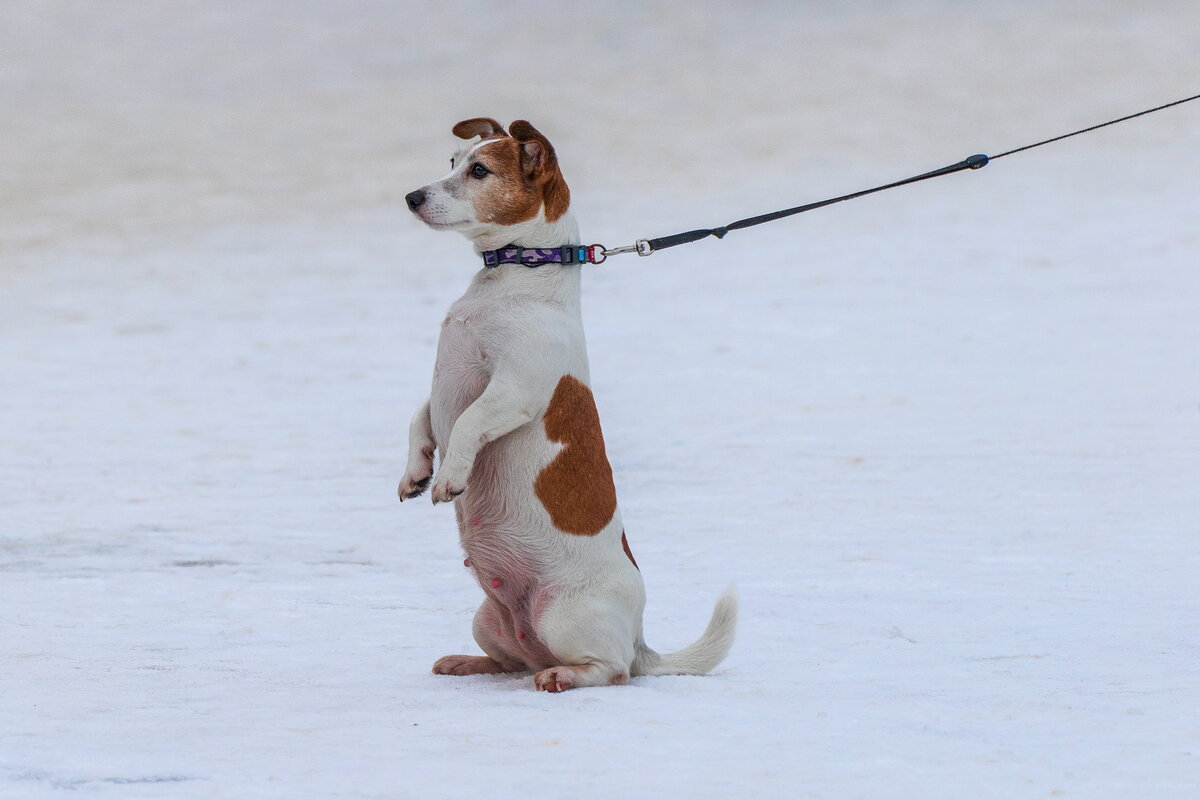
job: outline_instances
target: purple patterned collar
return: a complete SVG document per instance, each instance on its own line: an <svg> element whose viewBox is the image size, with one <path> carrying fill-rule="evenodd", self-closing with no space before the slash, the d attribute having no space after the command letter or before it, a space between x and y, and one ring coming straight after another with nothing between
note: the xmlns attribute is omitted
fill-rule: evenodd
<svg viewBox="0 0 1200 800"><path fill-rule="evenodd" d="M566 245L555 248L524 248L512 245L500 249L481 252L485 268L494 268L504 264L519 264L532 268L547 264L600 263L605 260L603 245Z"/></svg>

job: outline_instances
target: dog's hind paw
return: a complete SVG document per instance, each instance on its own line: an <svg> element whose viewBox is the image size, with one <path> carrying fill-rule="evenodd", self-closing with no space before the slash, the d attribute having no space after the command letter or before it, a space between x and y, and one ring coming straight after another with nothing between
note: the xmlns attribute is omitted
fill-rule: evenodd
<svg viewBox="0 0 1200 800"><path fill-rule="evenodd" d="M566 691L574 686L577 675L574 669L564 666L559 666L543 670L534 676L535 688L539 691L545 691L555 693Z"/></svg>
<svg viewBox="0 0 1200 800"><path fill-rule="evenodd" d="M495 674L509 671L501 664L487 656L449 655L437 660L433 666L432 670L435 674L459 676L477 674Z"/></svg>

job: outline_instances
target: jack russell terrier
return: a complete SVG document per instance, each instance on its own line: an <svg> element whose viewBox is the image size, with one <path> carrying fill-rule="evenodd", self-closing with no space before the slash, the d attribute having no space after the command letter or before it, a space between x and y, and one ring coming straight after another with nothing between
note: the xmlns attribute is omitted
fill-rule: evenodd
<svg viewBox="0 0 1200 800"><path fill-rule="evenodd" d="M581 247L577 225L569 209L570 196L551 143L527 121L513 122L508 133L492 118L476 118L457 123L452 133L464 142L453 158L449 175L405 196L410 210L431 228L458 231L469 239L485 262L462 297L452 304L442 325L430 397L412 417L407 468L398 489L401 500L418 497L429 485L434 504L453 500L466 564L487 596L474 618L473 637L486 655L447 655L433 664L434 673L452 675L533 671L535 688L557 693L570 688L626 683L631 675L706 674L726 657L733 640L738 605L731 588L719 599L703 637L678 653L660 655L645 644L642 631L644 585L624 532L592 392L580 308L581 262L596 259L596 248ZM433 478L434 452L440 451L440 470Z"/></svg>

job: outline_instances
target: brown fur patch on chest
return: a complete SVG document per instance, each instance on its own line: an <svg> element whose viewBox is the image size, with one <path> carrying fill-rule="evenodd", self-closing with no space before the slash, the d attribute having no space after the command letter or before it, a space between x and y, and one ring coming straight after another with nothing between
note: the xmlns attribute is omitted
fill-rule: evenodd
<svg viewBox="0 0 1200 800"><path fill-rule="evenodd" d="M616 509L616 495L611 468L606 456L599 418L592 393L587 385L570 375L565 375L560 379L544 417L545 430L549 440L563 443L563 449L538 475L534 484L535 493L549 514L555 527L567 533L589 536L599 533L613 517Z"/></svg>

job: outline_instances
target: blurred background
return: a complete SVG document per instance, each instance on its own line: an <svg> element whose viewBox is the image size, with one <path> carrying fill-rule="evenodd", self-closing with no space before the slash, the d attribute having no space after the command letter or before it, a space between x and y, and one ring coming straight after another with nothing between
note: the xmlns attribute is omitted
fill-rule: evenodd
<svg viewBox="0 0 1200 800"><path fill-rule="evenodd" d="M410 414L427 395L440 320L478 265L461 236L431 232L410 218L403 195L445 173L455 121L474 116L529 120L555 143L585 240L614 246L839 195L1081 128L1200 92L1200 10L1194 0L559 3L254 0L7 0L0 4L0 617L0 796L37 797L83 788L92 796L356 797L435 796L790 796L1192 797L1196 783L1195 666L1200 660L1200 527L1199 101L945 177L639 259L628 255L586 272L584 308L595 390L630 542L648 586L647 639L663 651L686 645L703 627L716 594L732 578L744 596L738 645L714 677L641 679L621 692L533 695L524 677L435 681L428 666L446 652L474 652L469 623L480 593L464 573L449 508L395 501Z"/></svg>
<svg viewBox="0 0 1200 800"><path fill-rule="evenodd" d="M231 223L336 217L369 209L399 209L398 198L438 169L452 123L474 115L530 119L559 143L576 193L586 202L585 222L632 234L635 220L672 229L690 198L716 221L785 202L789 205L956 160L972 151L995 152L1193 93L1200 32L1192 2L883 2L607 3L603 7L554 3L374 2L26 2L15 0L0 10L0 93L4 107L4 146L0 155L0 241L7 266L53 247L112 238L184 235ZM1038 158L1045 165L1106 144L1136 161L1194 131L1186 108L1143 124L1119 128Z"/></svg>

